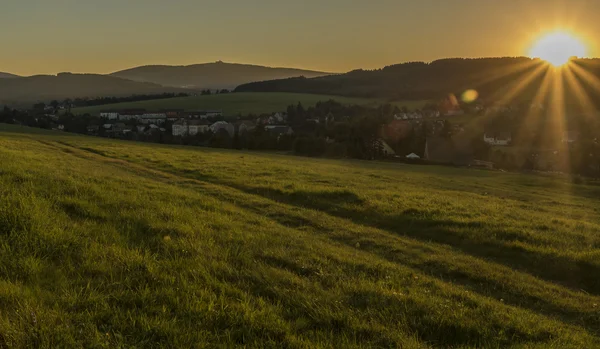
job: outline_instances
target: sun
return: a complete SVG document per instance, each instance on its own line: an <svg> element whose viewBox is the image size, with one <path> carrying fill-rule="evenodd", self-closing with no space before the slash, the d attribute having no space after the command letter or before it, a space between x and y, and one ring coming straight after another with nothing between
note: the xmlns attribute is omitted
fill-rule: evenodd
<svg viewBox="0 0 600 349"><path fill-rule="evenodd" d="M582 57L586 56L587 48L581 40L567 32L557 31L543 36L534 43L529 52L529 56L533 58L539 58L544 60L557 67L567 64L572 57Z"/></svg>

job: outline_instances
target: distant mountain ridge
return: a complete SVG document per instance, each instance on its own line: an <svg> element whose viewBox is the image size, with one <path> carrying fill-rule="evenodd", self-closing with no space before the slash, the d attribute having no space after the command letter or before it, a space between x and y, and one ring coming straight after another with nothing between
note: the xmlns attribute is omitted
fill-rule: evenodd
<svg viewBox="0 0 600 349"><path fill-rule="evenodd" d="M0 104L9 104L36 101L48 101L53 99L80 98L88 97L90 98L110 96L128 96L136 94L154 94L168 92L192 92L185 89L161 86L156 84L137 82L110 76L95 74L80 74L62 73L57 75L41 75L9 79L0 79Z"/></svg>
<svg viewBox="0 0 600 349"><path fill-rule="evenodd" d="M20 78L20 76L13 74L4 72L0 72L0 78L5 79L7 79Z"/></svg>
<svg viewBox="0 0 600 349"><path fill-rule="evenodd" d="M218 62L182 66L154 65L141 66L109 74L113 76L140 82L149 82L166 86L199 89L233 89L239 85L252 82L304 76L310 78L330 75L330 73L315 71L290 68L269 67L265 66Z"/></svg>

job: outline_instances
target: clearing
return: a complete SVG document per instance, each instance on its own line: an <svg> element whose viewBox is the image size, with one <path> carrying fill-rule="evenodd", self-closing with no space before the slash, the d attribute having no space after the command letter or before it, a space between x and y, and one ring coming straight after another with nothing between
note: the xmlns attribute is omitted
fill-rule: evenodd
<svg viewBox="0 0 600 349"><path fill-rule="evenodd" d="M124 109L144 109L149 110L172 109L183 109L187 111L200 110L221 110L227 116L254 114L265 114L285 111L289 105L295 105L301 102L304 107L314 106L319 101L327 101L332 99L346 105L360 105L375 106L385 103L385 100L309 94L289 93L230 93L204 96L183 97L113 104L72 109L74 114L83 114L98 115L102 110L113 109L119 110ZM425 105L428 101L400 101L390 103L400 107L405 106L410 109L419 108Z"/></svg>
<svg viewBox="0 0 600 349"><path fill-rule="evenodd" d="M571 183L564 179L453 168L358 161L338 161L226 150L113 141L0 125L0 347L23 348L82 347L86 348L173 347L369 348L384 347L423 348L600 348L600 186Z"/></svg>

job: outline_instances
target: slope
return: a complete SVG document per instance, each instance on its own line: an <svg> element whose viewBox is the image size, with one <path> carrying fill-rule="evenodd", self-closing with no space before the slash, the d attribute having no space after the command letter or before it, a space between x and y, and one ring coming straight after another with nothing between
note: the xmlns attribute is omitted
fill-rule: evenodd
<svg viewBox="0 0 600 349"><path fill-rule="evenodd" d="M164 86L185 87L189 88L232 89L241 84L258 81L304 76L310 78L320 76L328 75L328 73L298 69L284 68L276 68L253 65L226 63L222 62L200 64L185 66L169 66L163 65L145 66L133 68L113 73L110 75L135 81L156 83Z"/></svg>
<svg viewBox="0 0 600 349"><path fill-rule="evenodd" d="M23 128L6 127L0 138L0 334L0 343L6 347L203 347L374 348L594 348L600 346L599 221L598 186L573 185L561 179L428 166L424 167L371 162L319 160L255 153L130 143L56 134L29 136Z"/></svg>
<svg viewBox="0 0 600 349"><path fill-rule="evenodd" d="M203 96L197 96L144 101L128 103L122 103L73 109L75 114L85 114L98 115L101 110L112 109L118 110L129 109L144 109L149 110L172 109L197 110L222 110L226 116L269 113L285 111L288 106L300 103L307 107L315 105L318 101L326 101L333 99L341 103L349 105L376 105L384 102L382 100L321 95L288 93L231 93ZM414 102L398 103L412 107L418 107L426 102Z"/></svg>
<svg viewBox="0 0 600 349"><path fill-rule="evenodd" d="M21 76L15 75L10 73L0 72L0 78L3 79L9 79L18 78Z"/></svg>
<svg viewBox="0 0 600 349"><path fill-rule="evenodd" d="M573 74L581 89L572 84L569 76L563 76L567 103L580 104L581 91L585 91L595 102L600 102L600 79L600 60L574 60L568 69L557 70L542 61L528 58L486 58L484 59L450 59L440 60L429 63L417 62L394 65L371 71L357 70L344 74L313 78L295 78L251 83L239 86L235 91L244 92L283 92L314 93L377 98L412 99L439 99L451 93L459 94L468 89L476 89L483 98L495 102L507 98L519 101L529 101L535 97L542 87L552 81L548 79L561 74Z"/></svg>
<svg viewBox="0 0 600 349"><path fill-rule="evenodd" d="M43 75L13 79L0 79L0 103L28 102L41 100L46 101L53 99L60 99L81 97L126 96L134 94L144 94L168 92L184 92L188 90L160 86L155 84L136 82L109 76L90 74L78 74L62 73L55 76Z"/></svg>

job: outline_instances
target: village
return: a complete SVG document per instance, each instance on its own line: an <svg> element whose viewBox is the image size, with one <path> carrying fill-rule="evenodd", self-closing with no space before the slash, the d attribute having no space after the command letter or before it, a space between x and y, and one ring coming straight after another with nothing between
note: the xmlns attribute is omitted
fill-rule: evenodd
<svg viewBox="0 0 600 349"><path fill-rule="evenodd" d="M381 105L376 108L344 105L331 100L305 108L300 104L290 106L284 111L258 115L227 115L220 110L203 110L165 109L153 110L137 109L103 110L96 115L73 115L67 107L40 107L25 111L20 117L9 116L7 122L103 137L136 141L240 149L290 152L299 155L341 158L378 159L416 163L432 163L459 166L470 166L511 170L572 171L574 155L570 152L594 154L598 145L591 127L585 126L585 118L576 114L569 116L558 132L552 122L547 122L547 128L527 125L525 121L533 115L537 118L547 117L543 106L539 104L506 105L475 103L449 103L445 100L413 110L390 105ZM585 172L590 165L596 172L598 166L593 155L583 160Z"/></svg>

